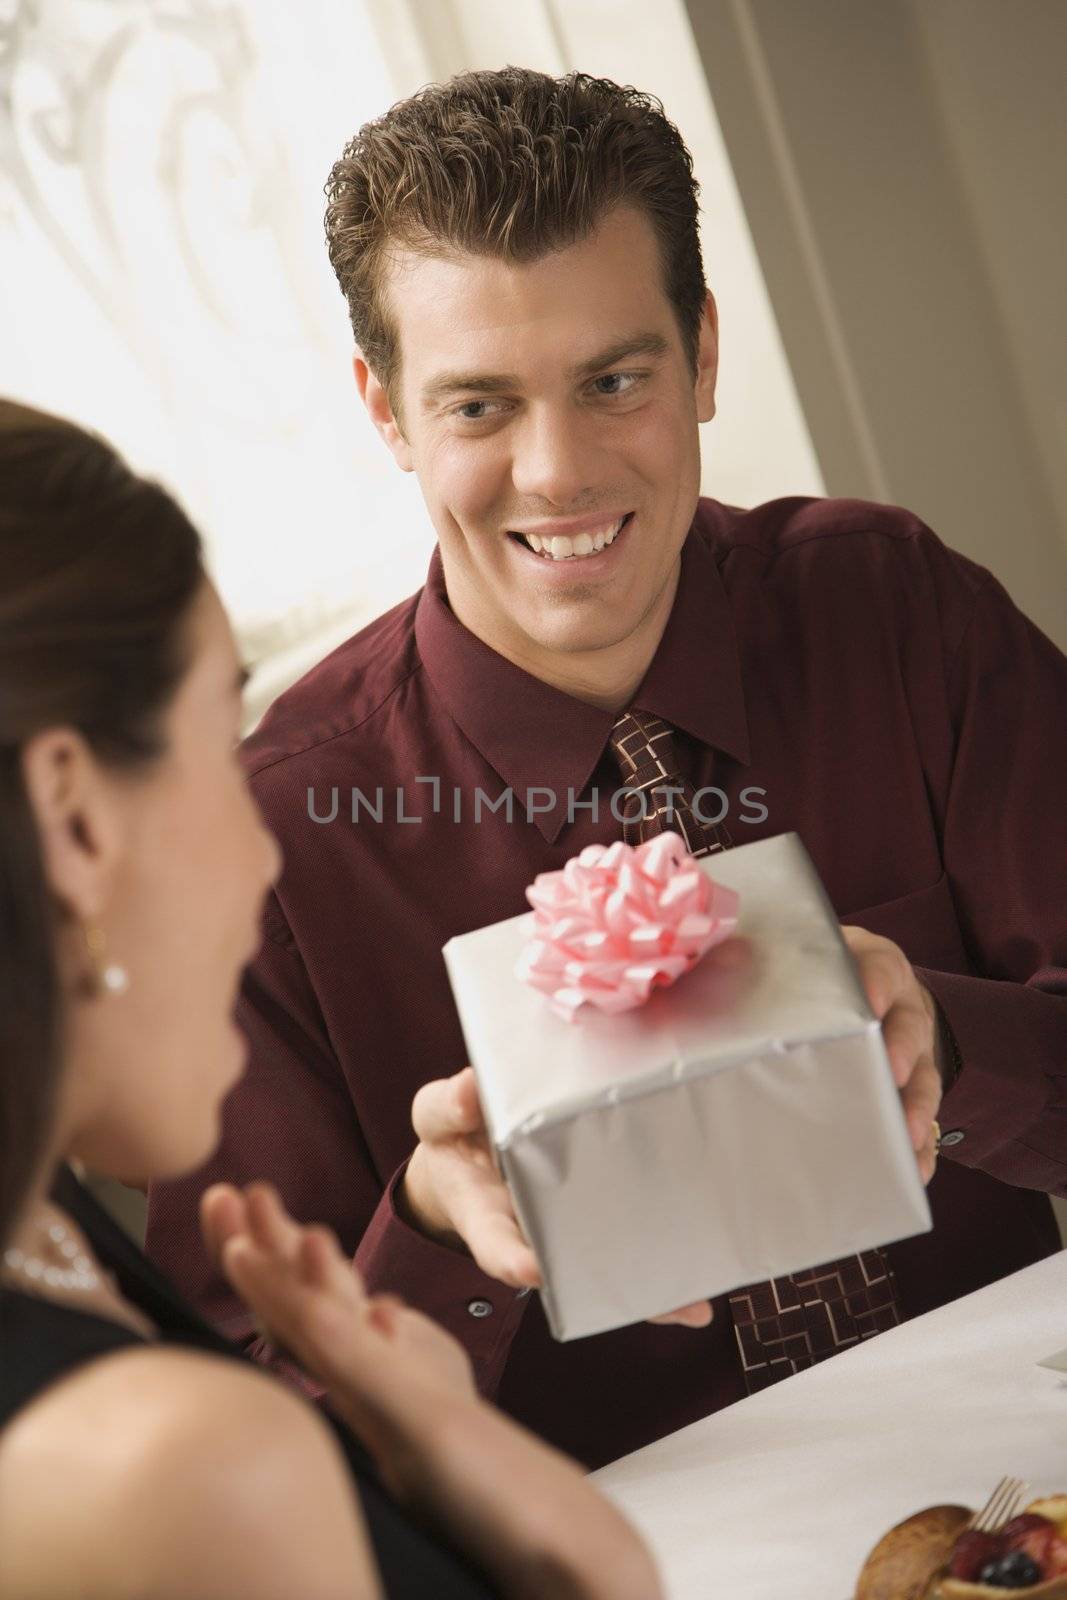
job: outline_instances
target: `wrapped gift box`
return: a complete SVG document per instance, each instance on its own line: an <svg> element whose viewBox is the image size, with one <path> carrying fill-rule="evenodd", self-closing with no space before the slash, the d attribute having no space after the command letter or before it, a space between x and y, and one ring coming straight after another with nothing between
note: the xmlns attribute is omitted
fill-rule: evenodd
<svg viewBox="0 0 1067 1600"><path fill-rule="evenodd" d="M532 930L532 912L450 940L444 954L491 1138L518 1214L544 1273L542 1297L553 1334L561 1341L604 1331L750 1284L929 1230L932 1222L881 1036L822 885L797 835L788 834L728 850L698 863L715 881L740 892L738 938L746 940L750 959L742 977L726 989L714 950L675 986L658 991L639 1009L611 1016L586 1006L569 1022L556 1015L547 998L515 977L515 966Z"/></svg>

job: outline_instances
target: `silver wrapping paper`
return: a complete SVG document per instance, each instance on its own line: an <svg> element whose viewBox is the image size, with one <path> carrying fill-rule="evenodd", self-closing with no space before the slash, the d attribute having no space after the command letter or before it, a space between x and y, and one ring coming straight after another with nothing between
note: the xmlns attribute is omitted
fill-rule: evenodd
<svg viewBox="0 0 1067 1600"><path fill-rule="evenodd" d="M820 881L797 835L788 834L740 847L700 862L703 871L741 894L738 936L750 941L751 963L739 989L724 1006L721 976L710 959L634 1011L611 1017L584 1007L570 1024L555 1015L545 997L514 977L515 964L533 926L531 913L449 940L444 955L491 1136L517 1212L544 1274L542 1296L552 1333L560 1341L602 1332L755 1282L926 1231L932 1222L881 1036Z"/></svg>

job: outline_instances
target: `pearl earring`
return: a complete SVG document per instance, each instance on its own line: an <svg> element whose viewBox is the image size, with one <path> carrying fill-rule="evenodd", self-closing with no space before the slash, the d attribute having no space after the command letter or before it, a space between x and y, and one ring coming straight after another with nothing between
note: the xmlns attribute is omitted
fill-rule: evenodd
<svg viewBox="0 0 1067 1600"><path fill-rule="evenodd" d="M108 961L106 957L106 935L98 924L87 925L84 931L86 945L94 973L94 993L123 994L129 987L129 975L126 969L117 963Z"/></svg>

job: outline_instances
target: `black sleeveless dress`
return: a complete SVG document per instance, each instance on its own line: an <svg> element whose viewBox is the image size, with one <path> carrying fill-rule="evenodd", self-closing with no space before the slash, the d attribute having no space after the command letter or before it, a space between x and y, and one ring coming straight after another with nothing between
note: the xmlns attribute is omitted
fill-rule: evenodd
<svg viewBox="0 0 1067 1600"><path fill-rule="evenodd" d="M0 1428L49 1384L95 1358L123 1348L145 1344L138 1334L105 1318L4 1286L0 1286ZM490 1600L499 1592L457 1552L411 1520L386 1491L366 1450L344 1425L324 1411L349 1464L386 1594L392 1600ZM115 1274L123 1294L157 1324L162 1344L202 1350L246 1363L250 1359L199 1318L67 1168L61 1168L51 1197L80 1224L102 1264Z"/></svg>

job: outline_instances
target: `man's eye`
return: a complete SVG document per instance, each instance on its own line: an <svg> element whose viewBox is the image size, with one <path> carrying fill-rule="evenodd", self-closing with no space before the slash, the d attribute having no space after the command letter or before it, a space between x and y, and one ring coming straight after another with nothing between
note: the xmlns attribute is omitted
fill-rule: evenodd
<svg viewBox="0 0 1067 1600"><path fill-rule="evenodd" d="M594 380L594 386L601 385L618 385L618 387L602 388L597 391L606 397L613 397L630 392L640 381L642 375L633 373L619 372L602 375Z"/></svg>
<svg viewBox="0 0 1067 1600"><path fill-rule="evenodd" d="M484 420L489 413L485 408L493 404L495 402L484 400L462 403L454 413L463 420L469 420L473 421Z"/></svg>

